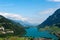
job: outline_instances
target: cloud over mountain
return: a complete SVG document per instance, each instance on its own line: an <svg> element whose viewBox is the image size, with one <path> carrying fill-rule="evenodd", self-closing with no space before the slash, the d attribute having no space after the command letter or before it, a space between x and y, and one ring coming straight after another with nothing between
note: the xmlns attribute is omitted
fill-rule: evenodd
<svg viewBox="0 0 60 40"><path fill-rule="evenodd" d="M8 13L4 13L0 12L0 15L2 15L6 17L7 18L9 18L15 20L20 20L24 21L28 19L24 17L22 17L22 16L18 14Z"/></svg>

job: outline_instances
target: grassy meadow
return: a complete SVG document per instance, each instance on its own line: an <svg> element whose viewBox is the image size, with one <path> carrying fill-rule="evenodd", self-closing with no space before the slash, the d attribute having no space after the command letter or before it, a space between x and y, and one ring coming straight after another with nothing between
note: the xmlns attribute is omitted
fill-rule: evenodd
<svg viewBox="0 0 60 40"><path fill-rule="evenodd" d="M12 37L0 38L0 40L31 40L30 36L29 38L25 37L13 37L12 35Z"/></svg>

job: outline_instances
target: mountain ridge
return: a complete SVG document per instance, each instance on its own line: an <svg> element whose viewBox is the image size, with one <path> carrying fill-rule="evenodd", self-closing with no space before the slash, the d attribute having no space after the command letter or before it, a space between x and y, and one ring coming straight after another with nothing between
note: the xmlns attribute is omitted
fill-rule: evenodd
<svg viewBox="0 0 60 40"><path fill-rule="evenodd" d="M60 23L60 9L58 9L50 16L43 22L39 25L37 26L40 27L51 26L51 25L58 24Z"/></svg>
<svg viewBox="0 0 60 40"><path fill-rule="evenodd" d="M10 29L14 31L14 35L24 35L26 31L25 31L24 27L20 24L14 21L4 17L5 16L0 15L0 26L2 26L6 29Z"/></svg>

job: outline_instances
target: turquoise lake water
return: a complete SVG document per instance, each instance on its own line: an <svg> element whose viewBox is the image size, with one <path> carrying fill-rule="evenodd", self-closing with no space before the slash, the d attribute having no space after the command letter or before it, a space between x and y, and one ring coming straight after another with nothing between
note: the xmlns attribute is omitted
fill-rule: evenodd
<svg viewBox="0 0 60 40"><path fill-rule="evenodd" d="M39 30L35 27L31 27L25 30L27 31L27 32L25 36L29 37L40 38L44 37L47 38L54 38L52 39L57 40L57 37L56 36L51 34L47 31L42 31L44 32L40 31L37 31Z"/></svg>

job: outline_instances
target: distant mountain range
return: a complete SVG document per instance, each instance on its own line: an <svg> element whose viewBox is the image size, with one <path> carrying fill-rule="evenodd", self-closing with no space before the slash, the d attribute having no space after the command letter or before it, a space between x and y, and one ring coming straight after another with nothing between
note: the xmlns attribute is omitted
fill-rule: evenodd
<svg viewBox="0 0 60 40"><path fill-rule="evenodd" d="M14 21L19 23L25 27L32 27L34 25L32 24L27 21L18 20L14 20Z"/></svg>
<svg viewBox="0 0 60 40"><path fill-rule="evenodd" d="M26 31L25 30L23 26L19 23L12 20L8 19L1 15L0 16L0 28L2 26L6 29L8 29L13 30L15 35L21 35L25 34Z"/></svg>
<svg viewBox="0 0 60 40"><path fill-rule="evenodd" d="M59 25L57 26L60 27L60 9L58 9L50 16L43 22L39 25L38 26L39 28L47 26L50 26L55 24Z"/></svg>

